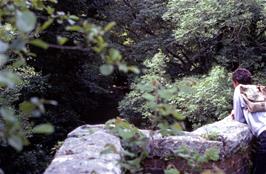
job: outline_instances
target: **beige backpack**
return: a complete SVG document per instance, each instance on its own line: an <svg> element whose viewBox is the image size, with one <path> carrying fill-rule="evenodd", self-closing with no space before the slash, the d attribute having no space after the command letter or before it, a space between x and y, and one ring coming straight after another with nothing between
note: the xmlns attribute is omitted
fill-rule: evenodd
<svg viewBox="0 0 266 174"><path fill-rule="evenodd" d="M240 85L240 93L244 100L247 106L248 111L251 112L266 112L266 86L258 85Z"/></svg>

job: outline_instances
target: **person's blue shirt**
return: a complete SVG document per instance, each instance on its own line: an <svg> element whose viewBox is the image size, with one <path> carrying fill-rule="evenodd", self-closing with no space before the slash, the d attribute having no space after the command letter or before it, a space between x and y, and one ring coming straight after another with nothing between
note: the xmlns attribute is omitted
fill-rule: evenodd
<svg viewBox="0 0 266 174"><path fill-rule="evenodd" d="M254 112L252 113L248 112L245 102L240 93L240 85L239 85L235 88L233 100L234 118L237 121L248 124L249 127L254 135L258 137L262 132L266 130L266 112Z"/></svg>

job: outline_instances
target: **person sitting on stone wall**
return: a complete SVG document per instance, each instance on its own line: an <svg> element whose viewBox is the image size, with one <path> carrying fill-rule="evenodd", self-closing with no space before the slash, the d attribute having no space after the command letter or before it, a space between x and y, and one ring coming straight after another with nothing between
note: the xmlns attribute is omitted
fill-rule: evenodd
<svg viewBox="0 0 266 174"><path fill-rule="evenodd" d="M243 85L251 85L252 80L252 76L250 72L246 69L242 68L239 68L233 72L232 76L233 84L234 88L233 107L232 115L234 120L244 123L246 123L249 127L251 131L257 138L257 145L254 163L254 169L253 174L266 174L266 113L265 111L257 112L252 112L248 111L247 106L247 105L240 92L240 86Z"/></svg>

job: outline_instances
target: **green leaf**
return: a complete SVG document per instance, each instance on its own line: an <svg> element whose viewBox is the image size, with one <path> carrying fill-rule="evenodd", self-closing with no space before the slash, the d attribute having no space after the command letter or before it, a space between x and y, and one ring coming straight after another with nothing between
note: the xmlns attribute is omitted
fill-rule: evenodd
<svg viewBox="0 0 266 174"><path fill-rule="evenodd" d="M59 3L58 2L57 0L49 0L49 2L55 3Z"/></svg>
<svg viewBox="0 0 266 174"><path fill-rule="evenodd" d="M23 149L23 145L22 138L16 135L10 135L12 136L8 137L8 144L14 148L18 151L21 151Z"/></svg>
<svg viewBox="0 0 266 174"><path fill-rule="evenodd" d="M68 40L68 38L59 36L57 36L57 41L59 45L64 45Z"/></svg>
<svg viewBox="0 0 266 174"><path fill-rule="evenodd" d="M131 138L135 135L135 133L129 129L125 128L122 128L118 130L118 133L121 138L125 140L127 140Z"/></svg>
<svg viewBox="0 0 266 174"><path fill-rule="evenodd" d="M44 124L42 124L35 126L32 130L33 133L40 134L50 134L54 132L54 126L52 124L48 123Z"/></svg>
<svg viewBox="0 0 266 174"><path fill-rule="evenodd" d="M50 6L48 6L47 5L46 10L49 15L52 15L54 13L55 9Z"/></svg>
<svg viewBox="0 0 266 174"><path fill-rule="evenodd" d="M180 174L180 172L178 170L174 168L169 168L171 169L165 169L164 172L166 174Z"/></svg>
<svg viewBox="0 0 266 174"><path fill-rule="evenodd" d="M176 112L172 112L172 116L173 115L175 119L179 120L183 120L187 117L183 116L181 113L174 111Z"/></svg>
<svg viewBox="0 0 266 174"><path fill-rule="evenodd" d="M21 38L16 38L18 39L13 40L10 47L12 48L10 49L14 49L19 51L22 50L26 49L26 44L25 40Z"/></svg>
<svg viewBox="0 0 266 174"><path fill-rule="evenodd" d="M135 66L128 66L128 70L131 72L136 73L134 74L139 74L140 72L139 68Z"/></svg>
<svg viewBox="0 0 266 174"><path fill-rule="evenodd" d="M22 59L17 60L11 65L15 68L16 68L26 65L26 60L22 58Z"/></svg>
<svg viewBox="0 0 266 174"><path fill-rule="evenodd" d="M41 27L41 30L45 30L46 29L52 24L54 20L50 18L50 20L49 18L46 22L45 21Z"/></svg>
<svg viewBox="0 0 266 174"><path fill-rule="evenodd" d="M114 66L112 65L105 64L100 67L100 71L103 75L107 76L113 73L114 69Z"/></svg>
<svg viewBox="0 0 266 174"><path fill-rule="evenodd" d="M182 131L182 127L180 123L173 123L175 124L171 125L171 129L175 132L177 132Z"/></svg>
<svg viewBox="0 0 266 174"><path fill-rule="evenodd" d="M121 53L117 50L112 48L112 49L109 50L110 61L109 59L110 62L107 63L115 63L121 61L122 57Z"/></svg>
<svg viewBox="0 0 266 174"><path fill-rule="evenodd" d="M71 31L82 31L83 29L79 26L68 26L67 28L66 26L66 30Z"/></svg>
<svg viewBox="0 0 266 174"><path fill-rule="evenodd" d="M35 27L37 19L34 13L30 11L16 11L16 25L19 30L23 32L26 32L27 33L32 31Z"/></svg>
<svg viewBox="0 0 266 174"><path fill-rule="evenodd" d="M28 114L32 112L36 107L35 105L29 102L24 101L24 102L19 105L19 108L22 112L27 113L28 113Z"/></svg>
<svg viewBox="0 0 266 174"><path fill-rule="evenodd" d="M78 16L74 15L70 15L69 18L70 19L75 20L73 21L78 21L80 18Z"/></svg>
<svg viewBox="0 0 266 174"><path fill-rule="evenodd" d="M128 66L125 64L123 64L119 63L118 66L119 71L121 71L127 73L128 71Z"/></svg>
<svg viewBox="0 0 266 174"><path fill-rule="evenodd" d="M11 123L15 123L17 122L17 118L15 116L15 112L14 110L10 108L6 108L2 107L0 111L1 115L4 121L5 120L7 122Z"/></svg>
<svg viewBox="0 0 266 174"><path fill-rule="evenodd" d="M6 71L2 71L1 73L0 71L0 86L6 86L10 88L15 88L16 84L20 83L21 81L21 80L15 73Z"/></svg>
<svg viewBox="0 0 266 174"><path fill-rule="evenodd" d="M44 49L48 49L49 48L49 44L48 44L45 42L39 39L35 39L35 40L30 41L30 45L31 43L33 45Z"/></svg>
<svg viewBox="0 0 266 174"><path fill-rule="evenodd" d="M4 53L8 50L9 46L8 43L6 43L0 40L0 53Z"/></svg>
<svg viewBox="0 0 266 174"><path fill-rule="evenodd" d="M152 95L148 93L144 93L142 97L149 101L154 101L156 99L155 96Z"/></svg>
<svg viewBox="0 0 266 174"><path fill-rule="evenodd" d="M206 150L204 155L207 160L218 161L219 160L219 156L220 152L219 149L213 148L208 149Z"/></svg>
<svg viewBox="0 0 266 174"><path fill-rule="evenodd" d="M0 66L1 68L4 64L5 66L5 62L6 63L8 59L6 55L2 54L0 54Z"/></svg>
<svg viewBox="0 0 266 174"><path fill-rule="evenodd" d="M105 33L106 32L111 30L116 24L115 22L112 22L108 23L104 28Z"/></svg>
<svg viewBox="0 0 266 174"><path fill-rule="evenodd" d="M173 96L173 92L171 90L167 89L161 89L160 91L159 89L158 95L159 93L160 97L164 99L168 99L172 97Z"/></svg>

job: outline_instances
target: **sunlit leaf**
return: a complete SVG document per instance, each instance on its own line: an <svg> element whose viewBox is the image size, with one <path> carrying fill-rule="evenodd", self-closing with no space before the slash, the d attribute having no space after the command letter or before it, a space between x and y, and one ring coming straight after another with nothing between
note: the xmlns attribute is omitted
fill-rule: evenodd
<svg viewBox="0 0 266 174"><path fill-rule="evenodd" d="M16 135L10 135L12 136L8 137L8 144L14 148L18 151L21 151L23 147L23 143L21 137L20 137Z"/></svg>
<svg viewBox="0 0 266 174"><path fill-rule="evenodd" d="M141 96L147 100L152 101L156 99L155 96L152 95L148 93L145 93Z"/></svg>
<svg viewBox="0 0 266 174"><path fill-rule="evenodd" d="M48 123L44 124L42 124L35 126L32 130L33 133L40 134L50 134L54 132L54 128L52 124Z"/></svg>
<svg viewBox="0 0 266 174"><path fill-rule="evenodd" d="M41 10L45 7L43 2L40 0L33 0L31 1L34 8Z"/></svg>
<svg viewBox="0 0 266 174"><path fill-rule="evenodd" d="M10 47L12 48L10 49L14 49L19 51L22 50L23 50L27 47L25 46L26 44L25 40L21 38L16 38L18 39L13 40Z"/></svg>
<svg viewBox="0 0 266 174"><path fill-rule="evenodd" d="M0 86L6 86L10 88L15 88L16 84L20 83L21 81L21 79L14 73L7 71L4 71L0 72Z"/></svg>
<svg viewBox="0 0 266 174"><path fill-rule="evenodd" d="M37 19L34 13L30 11L16 11L16 25L19 30L23 32L31 32L35 27Z"/></svg>
<svg viewBox="0 0 266 174"><path fill-rule="evenodd" d="M46 10L49 15L52 15L54 13L55 9L50 6L48 6L47 5Z"/></svg>
<svg viewBox="0 0 266 174"><path fill-rule="evenodd" d="M68 40L68 38L59 36L57 36L57 41L59 45L64 45Z"/></svg>
<svg viewBox="0 0 266 174"><path fill-rule="evenodd" d="M118 130L119 136L123 137L121 138L124 139L128 139L132 138L135 134L134 132L129 129L123 128Z"/></svg>
<svg viewBox="0 0 266 174"><path fill-rule="evenodd" d="M158 93L159 94L161 98L168 99L173 96L173 92L167 89L161 89L163 90L159 90Z"/></svg>
<svg viewBox="0 0 266 174"><path fill-rule="evenodd" d="M41 27L42 30L46 30L53 22L54 20L50 18L50 20L49 18L46 22L45 21Z"/></svg>
<svg viewBox="0 0 266 174"><path fill-rule="evenodd" d="M106 76L112 74L114 70L114 69L113 65L103 64L105 65L100 66L100 71L102 74Z"/></svg>
<svg viewBox="0 0 266 174"><path fill-rule="evenodd" d="M111 61L107 63L114 63L120 61L121 61L122 57L121 53L117 50L115 49L110 49L109 52L110 59L108 60Z"/></svg>
<svg viewBox="0 0 266 174"><path fill-rule="evenodd" d="M79 19L79 17L75 15L71 15L70 14L69 19L75 20L73 21L78 21Z"/></svg>
<svg viewBox="0 0 266 174"><path fill-rule="evenodd" d="M35 39L35 40L30 41L30 45L31 43L33 45L44 49L48 49L49 48L49 44L48 44L45 42L39 39Z"/></svg>
<svg viewBox="0 0 266 174"><path fill-rule="evenodd" d="M121 71L127 73L128 71L128 66L125 64L120 64L122 63L118 64L118 68L120 72Z"/></svg>
<svg viewBox="0 0 266 174"><path fill-rule="evenodd" d="M0 40L0 54L3 53L4 53L8 50L9 46L9 44L4 42Z"/></svg>
<svg viewBox="0 0 266 174"><path fill-rule="evenodd" d="M41 102L39 98L37 97L33 97L30 99L31 103L32 103L36 105L42 104L41 103Z"/></svg>
<svg viewBox="0 0 266 174"><path fill-rule="evenodd" d="M5 62L6 63L8 59L6 55L2 54L0 54L0 66L1 68L4 64L5 66Z"/></svg>
<svg viewBox="0 0 266 174"><path fill-rule="evenodd" d="M169 168L171 169L165 169L164 172L166 174L180 174L180 172L178 170L174 168Z"/></svg>
<svg viewBox="0 0 266 174"><path fill-rule="evenodd" d="M17 122L17 118L15 116L15 112L14 110L10 108L6 108L2 107L0 110L1 115L4 121L5 120L7 122L11 123L15 123Z"/></svg>
<svg viewBox="0 0 266 174"><path fill-rule="evenodd" d="M57 0L49 0L49 2L55 3L59 3L58 2Z"/></svg>
<svg viewBox="0 0 266 174"><path fill-rule="evenodd" d="M136 73L134 74L139 74L140 73L140 69L138 67L134 66L128 66L128 70L131 72Z"/></svg>
<svg viewBox="0 0 266 174"><path fill-rule="evenodd" d="M185 115L184 117L181 113L175 111L171 113L173 114L171 115L173 115L175 119L180 120L184 120L185 119Z"/></svg>
<svg viewBox="0 0 266 174"><path fill-rule="evenodd" d="M40 112L37 108L36 110L33 110L31 114L31 115L33 118L37 118L41 117L42 114L41 111Z"/></svg>
<svg viewBox="0 0 266 174"><path fill-rule="evenodd" d="M82 31L82 28L79 26L69 26L65 28L67 29L65 30L72 31Z"/></svg>
<svg viewBox="0 0 266 174"><path fill-rule="evenodd" d="M106 32L111 30L116 24L115 22L112 22L108 23L104 28L105 33Z"/></svg>
<svg viewBox="0 0 266 174"><path fill-rule="evenodd" d="M58 105L58 102L54 100L47 100L46 99L45 104L48 104L56 106Z"/></svg>

